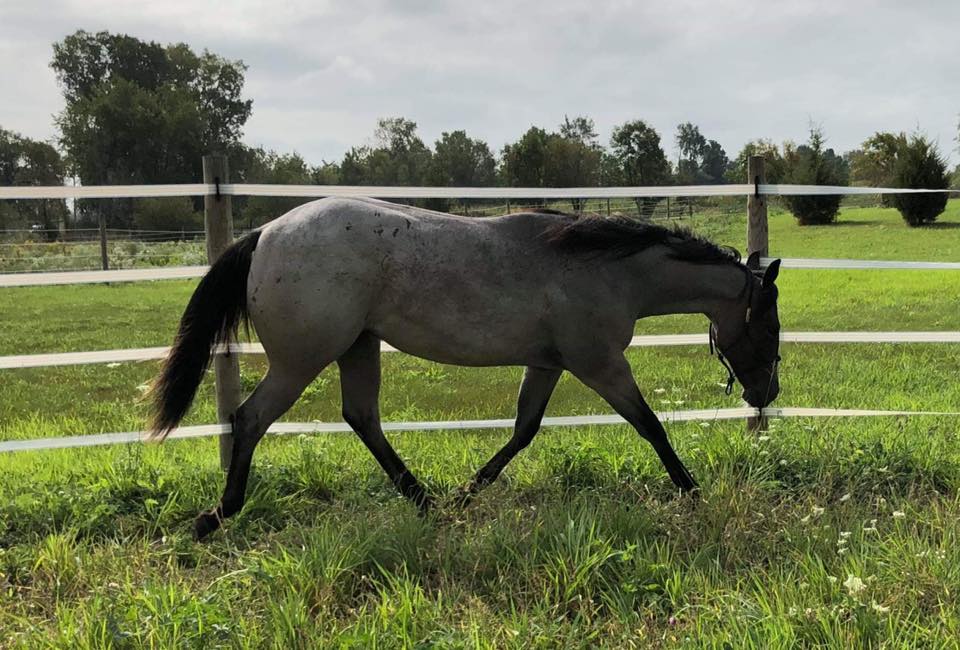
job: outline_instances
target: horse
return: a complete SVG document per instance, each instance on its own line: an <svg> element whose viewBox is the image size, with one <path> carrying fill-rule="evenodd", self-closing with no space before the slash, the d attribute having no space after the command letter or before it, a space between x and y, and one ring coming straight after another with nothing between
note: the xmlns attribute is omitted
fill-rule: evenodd
<svg viewBox="0 0 960 650"><path fill-rule="evenodd" d="M270 425L292 406L310 382L331 362L339 364L343 416L401 493L425 513L433 501L384 436L378 408L381 340L406 353L436 362L468 366L525 366L512 436L461 491L464 504L490 483L536 435L549 399L564 369L595 391L651 445L680 493L693 491L698 486L673 449L662 424L642 396L624 354L638 319L661 314L702 313L710 320L710 340L730 374L728 395L735 375L743 387L743 398L753 406L765 407L778 395L779 328L776 279L780 262L776 259L761 272L757 254L742 265L739 253L681 229L623 217L579 216L541 209L491 218L468 218L370 199L329 197L302 205L242 238L225 251L202 278L183 313L173 345L152 388L153 410L151 437L162 440L185 416L216 348L234 337L240 324L252 324L270 363L264 378L230 418L234 440L225 489L219 505L196 516L195 537L202 540L242 507L254 450Z"/></svg>

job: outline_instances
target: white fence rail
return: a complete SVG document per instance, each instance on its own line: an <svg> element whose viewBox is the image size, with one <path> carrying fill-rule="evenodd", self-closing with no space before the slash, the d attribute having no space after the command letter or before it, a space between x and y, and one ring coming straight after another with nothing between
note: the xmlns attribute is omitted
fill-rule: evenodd
<svg viewBox="0 0 960 650"><path fill-rule="evenodd" d="M179 267L161 267L100 271L31 272L0 274L0 288L15 287L131 282L154 280L185 279L202 277L207 272L208 266L181 266ZM795 258L783 258L781 268L787 269L883 270L960 270L960 262L886 261L872 260ZM767 264L771 258L763 258L762 263Z"/></svg>
<svg viewBox="0 0 960 650"><path fill-rule="evenodd" d="M274 185L215 183L137 186L0 187L0 200L206 196L268 196L281 197L372 196L381 198L538 199L590 199L717 196L862 195L956 192L951 190L846 187L764 184L761 159L750 160L750 169L759 169L754 183L711 186L568 188L479 188ZM205 274L207 266L191 266L121 270L42 273L20 273L0 275L0 287L14 287L195 278ZM670 411L658 414L663 421L706 421L768 417L956 416L959 412L906 411L808 408L743 408ZM156 360L167 355L168 347L26 355L0 357L0 369ZM960 332L783 332L782 341L803 343L960 343ZM783 260L783 268L808 269L865 269L959 270L960 262L930 262L800 258ZM0 452L81 447L143 441L145 432L135 431L28 440L0 441ZM425 422L383 422L386 431L512 428L514 419ZM634 336L631 347L707 344L706 334ZM580 426L620 424L624 421L616 414L544 418L543 426ZM345 423L275 423L269 431L276 434L350 431ZM171 433L171 438L214 436L229 437L229 424L182 427ZM758 212L751 211L749 228L759 218L760 250L766 250L766 202ZM231 350L242 353L263 353L259 344L233 344ZM384 351L396 351L388 345L383 345Z"/></svg>
<svg viewBox="0 0 960 650"><path fill-rule="evenodd" d="M216 195L314 198L331 196L348 197L370 196L379 198L528 199L578 199L689 197L746 196L757 193L761 195L865 195L923 193L949 193L957 190L774 184L736 184L680 186L634 186L555 188L365 186L329 185L231 184L195 184L86 186L0 186L0 200L180 197L187 196Z"/></svg>
<svg viewBox="0 0 960 650"><path fill-rule="evenodd" d="M804 407L764 408L741 407L736 408L657 412L658 417L665 422L699 421L704 422L760 417L795 417L818 418L859 417L958 416L960 412L808 408ZM148 431L132 431L25 440L0 441L0 452L29 451L85 447L142 442L148 442ZM512 429L515 423L513 417L500 419L404 422L382 422L382 429L387 432L420 431ZM269 428L267 433L276 434L351 432L351 428L346 423L300 422L278 422ZM596 415L545 417L542 422L543 427L592 426L627 424L620 416L611 414ZM180 427L169 434L169 439L180 439L230 435L230 425L225 424Z"/></svg>
<svg viewBox="0 0 960 650"><path fill-rule="evenodd" d="M170 347L149 347L124 349L0 356L0 369L20 369L110 363L139 362L164 359L169 351ZM782 332L780 338L781 342L798 343L841 344L872 343L902 343L925 344L960 343L960 331L873 332L865 331L838 332ZM677 335L640 335L632 337L629 347L659 347L701 345L708 345L708 334L681 334ZM231 352L243 354L263 354L264 350L259 343L235 343L228 346ZM397 352L397 349L385 342L381 342L381 352ZM226 350L222 349L217 352L221 354Z"/></svg>

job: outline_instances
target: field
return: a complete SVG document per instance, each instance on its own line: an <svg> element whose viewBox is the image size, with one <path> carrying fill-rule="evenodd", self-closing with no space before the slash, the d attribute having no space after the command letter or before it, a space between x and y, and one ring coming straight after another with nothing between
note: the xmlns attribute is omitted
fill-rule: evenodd
<svg viewBox="0 0 960 650"><path fill-rule="evenodd" d="M827 647L957 647L960 634L960 451L957 417L773 420L769 432L747 435L741 422L675 424L668 427L679 454L702 485L701 498L677 497L650 447L625 426L545 429L468 510L445 505L424 519L402 500L358 440L348 434L272 437L260 444L247 507L207 544L190 540L190 522L197 511L215 504L222 486L214 439L0 455L0 646L23 647ZM0 355L168 344L193 282L158 282L126 285L5 289L0 294ZM781 405L960 411L960 348L948 345L793 345L783 346ZM949 271L791 271L780 274L783 330L960 330L960 277ZM157 364L143 363L0 371L0 440L141 429L145 408L139 399ZM771 216L771 249L784 257L841 257L954 261L960 258L960 202L954 201L933 229L908 230L893 210L845 209L837 226L800 229L783 213ZM510 417L520 369L461 369L393 354L384 356L383 417L392 420ZM630 350L629 357L646 398L659 410L737 406L740 400L723 395L724 371L701 347ZM443 502L507 439L507 431L403 433L390 436L402 458ZM285 420L339 420L336 368L323 372ZM565 375L546 415L608 413L610 407ZM724 243L743 245L745 220L729 215L693 219L693 226ZM702 317L669 317L638 323L638 333L702 332L707 325ZM212 384L204 384L189 423L214 422ZM251 389L264 370L261 357L243 359L244 386Z"/></svg>

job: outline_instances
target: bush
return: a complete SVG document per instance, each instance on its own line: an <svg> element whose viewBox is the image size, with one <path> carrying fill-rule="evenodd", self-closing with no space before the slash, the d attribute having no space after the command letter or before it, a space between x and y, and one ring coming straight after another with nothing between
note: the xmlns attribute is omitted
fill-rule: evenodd
<svg viewBox="0 0 960 650"><path fill-rule="evenodd" d="M849 173L845 161L831 149L824 149L825 139L820 128L811 128L809 142L792 150L785 148L784 163L785 169L783 181L788 184L815 185L835 185L844 186L848 184ZM801 225L826 224L835 222L842 197L838 195L826 195L822 196L784 196L784 203Z"/></svg>
<svg viewBox="0 0 960 650"><path fill-rule="evenodd" d="M915 134L899 148L893 172L894 187L907 188L946 189L950 186L946 162L940 154L935 144L931 142L923 135ZM933 193L929 194L901 194L893 195L892 202L907 223L913 227L931 223L944 211L948 198L947 193Z"/></svg>
<svg viewBox="0 0 960 650"><path fill-rule="evenodd" d="M151 198L139 199L135 202L133 210L133 224L135 228L140 230L177 231L203 230L204 226L202 213L194 211L193 202L189 197L176 197L174 198Z"/></svg>

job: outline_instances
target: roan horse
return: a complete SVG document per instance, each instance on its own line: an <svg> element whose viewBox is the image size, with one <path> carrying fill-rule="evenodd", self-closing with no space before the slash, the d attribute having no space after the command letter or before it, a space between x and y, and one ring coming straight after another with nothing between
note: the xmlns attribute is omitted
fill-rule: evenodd
<svg viewBox="0 0 960 650"><path fill-rule="evenodd" d="M254 449L271 424L293 405L307 385L332 361L340 365L343 416L403 494L425 511L432 501L384 436L379 419L380 342L384 340L401 351L437 362L469 366L525 365L513 435L463 490L464 501L492 481L537 432L549 398L564 368L600 395L654 447L676 487L687 492L697 484L676 455L658 418L641 396L624 354L640 317L676 313L704 313L711 321L711 336L720 357L744 387L743 397L753 406L767 406L778 393L777 259L760 277L756 255L744 267L737 254L687 232L618 217L606 218L537 211L486 219L466 218L373 200L328 198L305 204L234 243L202 278L184 313L172 349L154 386L155 413L151 431L160 439L176 427L189 408L216 346L234 334L240 322L252 322L268 357L269 370L231 419L235 444L221 504L197 517L194 534L202 539L242 507Z"/></svg>

